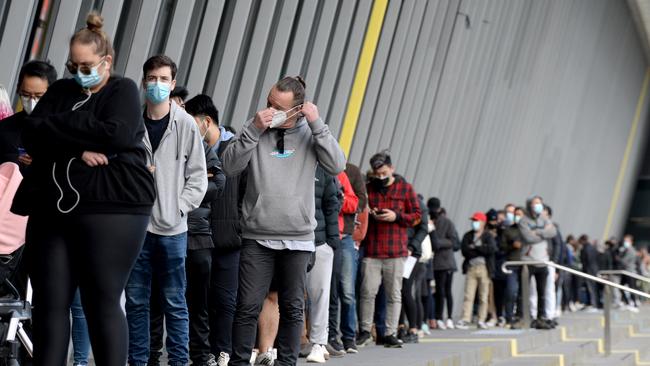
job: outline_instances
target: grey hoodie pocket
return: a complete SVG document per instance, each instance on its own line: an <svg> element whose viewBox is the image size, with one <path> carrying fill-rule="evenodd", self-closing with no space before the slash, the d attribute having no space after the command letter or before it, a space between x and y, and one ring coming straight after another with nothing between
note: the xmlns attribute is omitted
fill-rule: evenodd
<svg viewBox="0 0 650 366"><path fill-rule="evenodd" d="M249 229L262 234L306 234L312 231L311 222L301 198L297 196L288 196L260 195L257 200L246 221Z"/></svg>

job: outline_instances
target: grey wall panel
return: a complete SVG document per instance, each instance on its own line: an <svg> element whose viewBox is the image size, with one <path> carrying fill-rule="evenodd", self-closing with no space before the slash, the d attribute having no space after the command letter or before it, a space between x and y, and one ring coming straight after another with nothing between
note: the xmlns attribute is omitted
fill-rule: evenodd
<svg viewBox="0 0 650 366"><path fill-rule="evenodd" d="M345 113L347 109L347 103L357 67L358 60L371 10L372 0L361 0L357 4L351 29L342 61L343 64L335 87L335 92L331 104L328 108L327 121L334 136L339 136Z"/></svg>
<svg viewBox="0 0 650 366"><path fill-rule="evenodd" d="M305 62L306 53L312 46L309 44L319 5L319 1L313 0L309 1L305 1L301 3L301 9L297 21L298 22L292 37L292 41L287 56L288 60L282 76L290 76L301 75L303 72L303 66Z"/></svg>
<svg viewBox="0 0 650 366"><path fill-rule="evenodd" d="M0 83L6 87L11 95L15 88L17 74L26 51L30 48L26 43L28 32L35 9L36 1L12 1L9 6L8 13L4 26L4 33L0 35L0 68Z"/></svg>
<svg viewBox="0 0 650 366"><path fill-rule="evenodd" d="M174 11L173 19L165 47L165 54L174 60L178 63L181 58L183 47L191 21L195 21L197 20L192 18L195 2L194 0L184 0L181 2L177 2Z"/></svg>
<svg viewBox="0 0 650 366"><path fill-rule="evenodd" d="M139 16L133 41L129 54L124 75L131 78L137 82L142 81L142 66L146 60L150 57L148 47L143 47L143 45L149 45L153 38L156 22L161 4L161 0L144 0L142 6Z"/></svg>
<svg viewBox="0 0 650 366"><path fill-rule="evenodd" d="M331 45L331 38L339 1L323 1L322 6L319 12L318 21L313 38L310 43L307 62L303 67L304 73L302 73L307 86L306 93L306 98L313 101L317 96L315 92L319 89L320 84L326 56Z"/></svg>
<svg viewBox="0 0 650 366"><path fill-rule="evenodd" d="M79 11L81 7L82 0L72 0L68 1L63 1L59 6L56 18L61 20L54 23L54 28L51 40L51 43L66 45L68 44L71 36L75 33L76 22L79 15ZM47 56L50 61L55 67L59 77L63 76L65 70L64 66L68 58L69 47L50 47Z"/></svg>
<svg viewBox="0 0 650 366"><path fill-rule="evenodd" d="M101 13L105 20L104 25L104 29L108 36L112 39L115 37L118 25L119 17L120 13L121 13L124 0L111 0L109 1L104 1L102 6Z"/></svg>
<svg viewBox="0 0 650 366"><path fill-rule="evenodd" d="M225 0L207 1L206 10L204 16L204 20L201 25L198 40L196 44L195 52L189 72L189 76L186 83L188 90L198 93L204 91L205 82L210 63L214 62L211 57L218 31L220 25L225 4Z"/></svg>

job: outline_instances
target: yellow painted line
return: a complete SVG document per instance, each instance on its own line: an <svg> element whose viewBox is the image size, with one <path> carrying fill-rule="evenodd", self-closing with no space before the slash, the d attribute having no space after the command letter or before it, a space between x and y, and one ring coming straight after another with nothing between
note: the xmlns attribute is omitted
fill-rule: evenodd
<svg viewBox="0 0 650 366"><path fill-rule="evenodd" d="M629 134L622 162L620 167L618 176L616 181L605 228L603 236L603 240L609 237L614 215L615 213L626 172L629 159L637 132L639 122L646 97L648 86L650 79L650 67L646 71L646 72L637 104L635 114Z"/></svg>
<svg viewBox="0 0 650 366"><path fill-rule="evenodd" d="M633 325L629 325L628 328L628 332L630 337L633 338L650 338L650 334L644 333L636 333L636 330L635 330Z"/></svg>
<svg viewBox="0 0 650 366"><path fill-rule="evenodd" d="M370 74L381 32L386 11L388 4L388 0L375 0L373 5L356 72L345 116L339 141L341 147L347 156L349 155L358 120L365 95Z"/></svg>
<svg viewBox="0 0 650 366"><path fill-rule="evenodd" d="M528 357L533 358L553 357L558 359L558 366L565 366L565 359L563 354L519 354L518 348L517 339L513 338L481 338L483 339L475 338L466 339L460 338L450 338L444 339L436 338L432 339L426 338L428 339L421 339L419 343L478 343L501 342L510 342L510 355L514 358L524 358Z"/></svg>
<svg viewBox="0 0 650 366"><path fill-rule="evenodd" d="M616 353L621 354L625 353L626 354L634 354L635 356L635 364L638 366L650 366L650 362L646 361L642 361L640 357L640 352L637 350L612 350L612 353Z"/></svg>
<svg viewBox="0 0 650 366"><path fill-rule="evenodd" d="M597 342L598 346L598 352L599 354L603 354L605 353L604 346L604 339L600 338L569 338L567 334L566 327L562 326L561 328L560 326L561 337L561 341L564 342L589 342L593 341Z"/></svg>

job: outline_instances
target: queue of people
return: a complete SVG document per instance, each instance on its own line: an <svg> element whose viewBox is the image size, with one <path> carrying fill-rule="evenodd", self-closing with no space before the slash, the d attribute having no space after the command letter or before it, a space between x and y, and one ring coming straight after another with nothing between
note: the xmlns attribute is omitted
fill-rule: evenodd
<svg viewBox="0 0 650 366"><path fill-rule="evenodd" d="M30 61L22 67L17 83L23 111L0 121L0 163L16 164L23 179L13 198L12 213L29 217L25 232L26 265L34 288L33 335L35 365L63 365L66 361L72 308L75 364L86 365L90 346L97 365L159 365L164 343L169 365L295 365L301 355L313 363L324 363L331 357L349 357L373 342L388 348L401 348L436 330L520 326L524 301L531 301L535 328L551 329L560 311L601 306L599 287L541 267L531 267L531 299L521 299L520 272L503 273L500 265L507 260L551 260L592 273L604 268L622 268L648 274L650 259L647 250L636 252L630 235L619 245L614 238L601 248L584 237L563 239L548 207L539 196L531 197L522 208L509 203L504 209L473 213L462 239L436 196L425 201L398 171L388 150L373 155L365 178L359 168L349 162L314 104L305 98L307 86L302 77L283 77L268 90L266 106L236 132L224 125L210 96L200 94L188 99L190 92L176 84L177 66L167 55L154 55L143 64L143 79L137 82L112 74L115 53L100 16L91 12L86 26L71 37L67 69L73 77L56 81L56 69L46 61ZM460 270L466 275L462 315L454 321L453 277ZM638 309L638 300L625 294L617 296L631 309ZM123 291L126 297L125 314L119 302ZM145 92L144 108L140 102L139 85ZM459 251L465 259L460 266L455 260Z"/></svg>

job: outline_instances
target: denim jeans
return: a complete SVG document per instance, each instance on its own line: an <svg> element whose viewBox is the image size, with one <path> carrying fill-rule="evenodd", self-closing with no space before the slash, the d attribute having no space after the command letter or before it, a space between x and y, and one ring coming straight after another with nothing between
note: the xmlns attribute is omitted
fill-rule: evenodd
<svg viewBox="0 0 650 366"><path fill-rule="evenodd" d="M341 335L343 340L354 340L357 329L356 284L358 261L359 254L351 235L347 235L342 238L341 244L335 252L335 269L333 273L329 314L330 312L329 333L330 340L337 338L339 327L339 302L340 304L340 327Z"/></svg>
<svg viewBox="0 0 650 366"><path fill-rule="evenodd" d="M513 269L511 273L507 275L506 295L505 316L507 322L512 323L514 317L514 313L515 305L518 304L517 300L519 292L519 284L521 276L521 273L519 269Z"/></svg>
<svg viewBox="0 0 650 366"><path fill-rule="evenodd" d="M71 335L74 353L74 365L88 365L90 343L87 324L81 302L79 289L77 289L70 307L72 318L72 324Z"/></svg>
<svg viewBox="0 0 650 366"><path fill-rule="evenodd" d="M129 328L129 364L136 366L145 366L148 362L150 345L149 336L149 312L152 276L157 276L162 294L162 304L166 322L167 337L166 342L170 366L187 365L189 361L189 316L185 297L186 285L185 259L187 247L187 233L170 236L162 236L147 232L143 248L132 271L126 287L126 311Z"/></svg>

